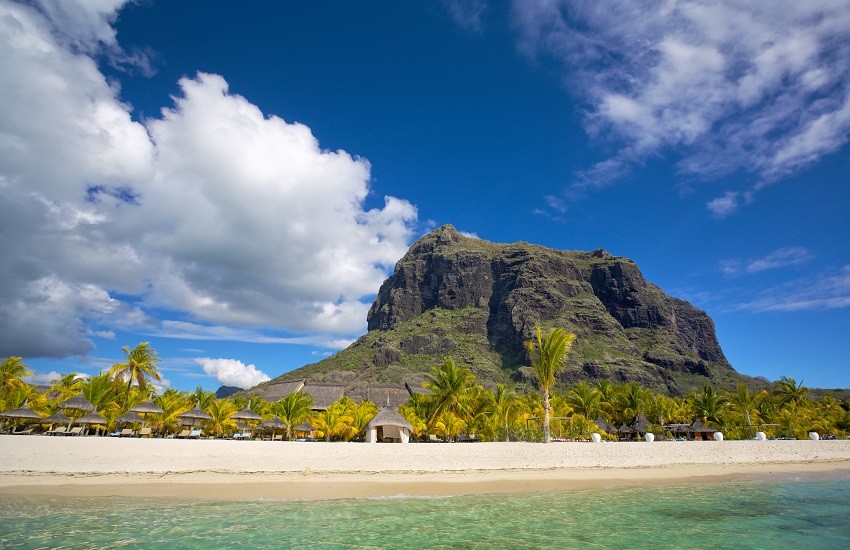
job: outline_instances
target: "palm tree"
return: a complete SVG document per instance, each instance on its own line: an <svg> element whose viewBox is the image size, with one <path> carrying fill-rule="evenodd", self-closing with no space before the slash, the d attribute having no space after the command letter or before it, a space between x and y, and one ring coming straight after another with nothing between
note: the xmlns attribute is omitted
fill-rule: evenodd
<svg viewBox="0 0 850 550"><path fill-rule="evenodd" d="M441 368L432 367L432 372L425 375L424 387L432 391L432 399L434 403L434 407L426 423L429 430L434 427L435 423L444 412L448 411L456 413L460 407L463 397L469 393L474 387L475 377L469 370L463 367L456 366L452 359L447 359Z"/></svg>
<svg viewBox="0 0 850 550"><path fill-rule="evenodd" d="M11 356L0 362L0 391L4 390L8 391L25 384L21 379L22 377L34 375L28 368L28 364L24 363L22 358L17 356Z"/></svg>
<svg viewBox="0 0 850 550"><path fill-rule="evenodd" d="M713 386L706 384L700 393L693 395L691 399L694 410L704 422L712 421L722 425L722 415L724 410L729 404L728 400L719 393Z"/></svg>
<svg viewBox="0 0 850 550"><path fill-rule="evenodd" d="M287 435L287 439L291 439L293 433L292 429L306 420L310 416L313 398L301 392L296 392L288 395L277 402L271 405L271 411L279 417L286 425Z"/></svg>
<svg viewBox="0 0 850 550"><path fill-rule="evenodd" d="M226 431L232 430L236 428L235 421L230 419L231 415L238 411L232 401L224 399L213 400L205 411L213 418L209 421L216 436L220 436Z"/></svg>
<svg viewBox="0 0 850 550"><path fill-rule="evenodd" d="M569 392L567 397L568 401L576 413L581 414L588 419L595 419L600 413L601 395L598 389L594 387L586 381L583 381L578 384Z"/></svg>
<svg viewBox="0 0 850 550"><path fill-rule="evenodd" d="M777 397L779 405L783 407L791 403L796 406L805 399L809 392L809 388L802 385L802 380L799 386L793 377L783 377L778 381L774 383L774 395Z"/></svg>
<svg viewBox="0 0 850 550"><path fill-rule="evenodd" d="M202 386L198 386L193 393L189 396L191 405L205 411L215 399L215 394L212 392L203 390Z"/></svg>
<svg viewBox="0 0 850 550"><path fill-rule="evenodd" d="M509 423L518 405L517 397L515 392L507 389L506 385L498 384L494 393L494 403L493 414L496 420L499 424L503 425L504 431L505 442L510 442L510 434Z"/></svg>
<svg viewBox="0 0 850 550"><path fill-rule="evenodd" d="M635 421L639 415L645 413L649 399L650 393L648 390L633 382L619 387L619 395L618 402L621 414L618 420L627 423L631 423Z"/></svg>
<svg viewBox="0 0 850 550"><path fill-rule="evenodd" d="M554 385L556 375L565 368L566 359L576 338L575 334L569 333L560 328L555 328L544 337L541 328L538 324L536 330L536 340L526 342L526 347L531 359L531 366L536 376L543 403L544 415L543 423L544 443L551 442L549 413L550 413L549 393Z"/></svg>
<svg viewBox="0 0 850 550"><path fill-rule="evenodd" d="M158 371L159 368L157 364L159 360L155 350L151 348L149 342L144 342L137 345L132 351L127 345L122 348L126 357L126 361L112 366L107 373L116 380L127 378L127 393L129 393L133 381L136 381L140 389L145 390L147 385L147 376L159 381L161 377Z"/></svg>

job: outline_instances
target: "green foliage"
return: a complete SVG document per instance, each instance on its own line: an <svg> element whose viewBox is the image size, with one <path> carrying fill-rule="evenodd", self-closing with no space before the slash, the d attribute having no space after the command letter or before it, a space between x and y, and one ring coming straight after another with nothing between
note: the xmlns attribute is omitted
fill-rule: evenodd
<svg viewBox="0 0 850 550"><path fill-rule="evenodd" d="M560 328L554 328L544 336L541 327L536 325L536 340L526 342L526 348L529 354L532 368L535 374L541 394L544 411L543 424L544 442L548 443L551 439L549 422L550 410L549 393L554 385L556 375L566 367L566 360L576 338L575 334L569 333Z"/></svg>

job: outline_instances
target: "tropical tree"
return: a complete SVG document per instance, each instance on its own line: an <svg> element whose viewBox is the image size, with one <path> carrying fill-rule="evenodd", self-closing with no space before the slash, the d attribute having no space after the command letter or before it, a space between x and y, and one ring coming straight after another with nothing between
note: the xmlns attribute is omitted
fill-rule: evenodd
<svg viewBox="0 0 850 550"><path fill-rule="evenodd" d="M456 441L458 436L464 432L467 428L467 423L452 411L446 411L439 419L434 426L438 434L445 438L448 441Z"/></svg>
<svg viewBox="0 0 850 550"><path fill-rule="evenodd" d="M209 422L216 436L220 436L225 433L236 429L236 422L229 417L237 411L233 402L226 399L221 399L212 401L205 410L212 418Z"/></svg>
<svg viewBox="0 0 850 550"><path fill-rule="evenodd" d="M352 421L351 417L346 415L346 412L343 407L332 405L325 410L314 416L311 421L316 431L328 441L330 441L334 438L339 437L349 432Z"/></svg>
<svg viewBox="0 0 850 550"><path fill-rule="evenodd" d="M51 390L57 392L59 400L64 401L80 393L82 384L84 378L74 371L70 373L60 374L59 378L52 381Z"/></svg>
<svg viewBox="0 0 850 550"><path fill-rule="evenodd" d="M307 420L311 413L313 398L301 392L295 392L288 395L270 406L271 412L279 417L286 425L286 430L287 439L291 439L293 434L293 428Z"/></svg>
<svg viewBox="0 0 850 550"><path fill-rule="evenodd" d="M155 350L151 348L149 342L143 342L131 350L128 345L122 348L125 354L125 361L114 365L110 369L108 373L115 381L127 379L127 387L126 391L128 394L134 381L137 383L140 389L146 390L148 377L160 381L161 377L158 371L159 368L157 364L159 360Z"/></svg>
<svg viewBox="0 0 850 550"><path fill-rule="evenodd" d="M9 356L0 363L0 391L8 391L26 384L21 378L33 375L33 372L28 369L28 365L24 362L22 358L17 356Z"/></svg>
<svg viewBox="0 0 850 550"><path fill-rule="evenodd" d="M586 381L582 381L567 393L567 400L576 413L580 414L589 419L596 419L600 412L601 396L599 390Z"/></svg>
<svg viewBox="0 0 850 550"><path fill-rule="evenodd" d="M631 423L635 421L640 414L644 414L648 409L651 393L645 388L636 383L632 382L618 388L618 396L616 400L619 410L618 422Z"/></svg>
<svg viewBox="0 0 850 550"><path fill-rule="evenodd" d="M809 388L797 383L794 378L788 377L782 377L779 381L775 382L773 395L777 398L778 403L782 408L792 403L795 407L809 395Z"/></svg>
<svg viewBox="0 0 850 550"><path fill-rule="evenodd" d="M441 415L445 412L457 413L464 397L474 389L475 376L467 369L456 365L452 359L447 359L441 368L432 367L432 372L425 375L424 387L432 392L431 400L434 404L426 423L429 430L433 427Z"/></svg>
<svg viewBox="0 0 850 550"><path fill-rule="evenodd" d="M495 421L504 431L504 438L505 442L510 442L510 422L519 404L516 393L512 390L508 390L504 384L498 384L495 390L494 395L493 417Z"/></svg>
<svg viewBox="0 0 850 550"><path fill-rule="evenodd" d="M544 336L541 327L537 324L536 331L536 339L525 343L530 356L532 368L535 374L543 403L544 415L543 420L544 442L547 443L551 441L550 428L550 409L549 394L555 383L555 376L565 368L566 359L576 338L575 334L569 333L560 328L555 328Z"/></svg>
<svg viewBox="0 0 850 550"><path fill-rule="evenodd" d="M189 410L191 407L188 395L173 388L169 388L160 395L154 396L153 400L163 411L163 413L154 415L153 427L161 432L171 432L175 430L179 421L178 415Z"/></svg>
<svg viewBox="0 0 850 550"><path fill-rule="evenodd" d="M694 411L701 419L704 422L712 421L722 426L722 418L724 410L729 404L728 400L712 386L707 383L700 392L692 395L691 400Z"/></svg>
<svg viewBox="0 0 850 550"><path fill-rule="evenodd" d="M203 390L202 386L198 386L189 396L190 403L192 407L196 407L205 411L215 400L215 393Z"/></svg>

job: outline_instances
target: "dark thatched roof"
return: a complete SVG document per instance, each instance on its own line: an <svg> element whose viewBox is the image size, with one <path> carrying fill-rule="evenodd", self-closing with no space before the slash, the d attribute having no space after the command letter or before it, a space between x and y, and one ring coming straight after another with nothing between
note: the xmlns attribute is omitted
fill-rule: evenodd
<svg viewBox="0 0 850 550"><path fill-rule="evenodd" d="M81 394L59 404L57 408L65 410L79 410L87 412L95 411L95 406Z"/></svg>
<svg viewBox="0 0 850 550"><path fill-rule="evenodd" d="M366 428L368 430L378 426L395 426L407 428L407 429L412 431L413 429L412 425L393 407L384 406L380 410L367 425Z"/></svg>
<svg viewBox="0 0 850 550"><path fill-rule="evenodd" d="M40 422L47 424L47 423L54 424L62 424L67 423L71 420L66 415L60 412L58 412L45 418Z"/></svg>
<svg viewBox="0 0 850 550"><path fill-rule="evenodd" d="M81 424L107 424L107 420L102 416L96 413L91 413L93 414L88 414L76 420L76 423Z"/></svg>
<svg viewBox="0 0 850 550"><path fill-rule="evenodd" d="M332 404L342 398L344 394L345 386L337 384L311 384L305 384L302 390L302 393L309 395L314 399L312 410L321 411L325 410Z"/></svg>
<svg viewBox="0 0 850 550"><path fill-rule="evenodd" d="M718 431L714 428L704 425L701 421L697 420L689 428L690 433L710 433L712 434Z"/></svg>
<svg viewBox="0 0 850 550"><path fill-rule="evenodd" d="M615 433L618 429L605 420L600 416L593 423L601 430L610 433Z"/></svg>
<svg viewBox="0 0 850 550"><path fill-rule="evenodd" d="M130 409L130 412L146 414L162 414L164 410L149 400Z"/></svg>
<svg viewBox="0 0 850 550"><path fill-rule="evenodd" d="M634 422L631 427L634 432L645 433L650 427L651 423L643 414L639 414Z"/></svg>
<svg viewBox="0 0 850 550"><path fill-rule="evenodd" d="M293 430L299 432L311 432L315 430L315 429L310 423L306 421L294 427Z"/></svg>
<svg viewBox="0 0 850 550"><path fill-rule="evenodd" d="M250 408L246 408L231 415L230 418L236 420L242 420L251 421L262 420L262 416L254 412Z"/></svg>
<svg viewBox="0 0 850 550"><path fill-rule="evenodd" d="M117 423L123 424L130 423L141 423L145 420L137 413L131 410L131 411L120 416L114 421Z"/></svg>
<svg viewBox="0 0 850 550"><path fill-rule="evenodd" d="M19 408L7 411L0 413L0 417L20 419L31 420L42 420L42 416L25 406Z"/></svg>
<svg viewBox="0 0 850 550"><path fill-rule="evenodd" d="M299 380L301 381L285 382L270 385L266 387L262 393L257 392L264 399L269 402L275 402L293 393L301 391L305 384L305 380Z"/></svg>
<svg viewBox="0 0 850 550"><path fill-rule="evenodd" d="M263 429L267 429L276 430L285 428L286 424L276 415L270 419L259 424L258 428Z"/></svg>
<svg viewBox="0 0 850 550"><path fill-rule="evenodd" d="M201 420L212 420L212 417L210 415L198 408L195 408L180 414L179 413L178 418L184 419Z"/></svg>
<svg viewBox="0 0 850 550"><path fill-rule="evenodd" d="M380 406L389 405L395 408L405 405L410 401L411 394L405 385L375 384L370 384L366 389L366 400L370 401Z"/></svg>
<svg viewBox="0 0 850 550"><path fill-rule="evenodd" d="M629 434L634 432L631 427L628 426L624 424L617 431L620 433L625 434Z"/></svg>

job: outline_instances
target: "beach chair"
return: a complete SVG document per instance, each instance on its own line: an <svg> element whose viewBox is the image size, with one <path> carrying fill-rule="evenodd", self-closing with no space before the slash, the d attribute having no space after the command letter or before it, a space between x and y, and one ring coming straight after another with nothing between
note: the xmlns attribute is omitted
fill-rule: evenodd
<svg viewBox="0 0 850 550"><path fill-rule="evenodd" d="M200 439L201 437L201 430L199 429L193 429L187 437L188 438L196 439Z"/></svg>
<svg viewBox="0 0 850 550"><path fill-rule="evenodd" d="M145 428L141 428L138 434L139 437L151 437L152 435L152 429L149 427L143 427Z"/></svg>
<svg viewBox="0 0 850 550"><path fill-rule="evenodd" d="M82 431L84 430L84 426L77 426L66 432L65 433L64 435L71 436L77 436L81 435Z"/></svg>
<svg viewBox="0 0 850 550"><path fill-rule="evenodd" d="M437 436L433 434L429 434L429 438L428 441L431 442L443 442L443 440Z"/></svg>
<svg viewBox="0 0 850 550"><path fill-rule="evenodd" d="M121 437L132 437L136 434L132 428L125 428L123 429L122 429L119 435Z"/></svg>
<svg viewBox="0 0 850 550"><path fill-rule="evenodd" d="M180 433L176 435L176 438L187 438L191 435L191 430L189 429L185 429L180 432Z"/></svg>
<svg viewBox="0 0 850 550"><path fill-rule="evenodd" d="M49 435L64 435L67 431L68 427L63 425L53 429L46 432L45 433Z"/></svg>
<svg viewBox="0 0 850 550"><path fill-rule="evenodd" d="M11 432L14 435L28 435L33 433L34 432L34 428L29 428L25 429L21 427L21 428Z"/></svg>

